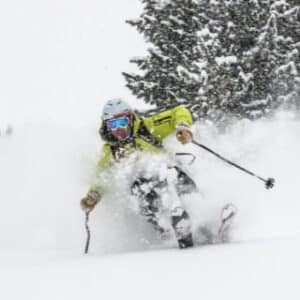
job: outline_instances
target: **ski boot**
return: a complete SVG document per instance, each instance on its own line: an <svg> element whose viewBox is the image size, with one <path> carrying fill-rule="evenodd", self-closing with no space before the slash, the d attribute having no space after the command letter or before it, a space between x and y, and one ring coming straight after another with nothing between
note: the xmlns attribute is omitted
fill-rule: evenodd
<svg viewBox="0 0 300 300"><path fill-rule="evenodd" d="M235 205L231 203L229 203L222 208L221 217L221 224L218 233L218 239L220 242L224 242L228 241L228 231L230 227L232 224L233 219L237 212L237 209Z"/></svg>
<svg viewBox="0 0 300 300"><path fill-rule="evenodd" d="M172 220L172 226L175 232L176 237L178 242L179 248L184 249L184 248L193 247L194 244L193 241L191 230L191 224L189 216L185 210L181 207L176 207L176 208L172 210L171 216Z"/></svg>

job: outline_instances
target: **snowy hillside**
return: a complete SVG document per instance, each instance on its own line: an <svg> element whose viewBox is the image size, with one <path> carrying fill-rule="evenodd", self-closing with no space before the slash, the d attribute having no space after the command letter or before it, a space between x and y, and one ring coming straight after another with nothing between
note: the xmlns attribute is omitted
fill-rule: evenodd
<svg viewBox="0 0 300 300"><path fill-rule="evenodd" d="M208 153L202 152L192 146L183 147L199 156L191 170L201 190L201 196L185 200L196 225L212 221L213 225L217 224L221 206L229 201L237 205L239 210L234 229L232 244L206 246L184 251L176 250L171 244L163 245L156 237L151 227L129 211L116 200L102 202L91 217L92 238L90 256L84 257L82 253L85 240L84 217L78 206L79 199L86 191L97 155L98 141L96 130L92 125L76 129L57 123L32 123L16 128L16 134L9 139L1 139L1 189L2 209L0 213L1 256L0 293L4 299L78 299L88 295L91 299L98 299L99 293L109 299L116 299L121 296L137 299L147 291L143 298L149 299L157 295L179 299L184 295L193 296L201 295L208 299L217 299L225 294L225 299L251 299L255 297L280 299L285 295L286 299L297 299L299 295L296 279L299 268L300 230L298 193L297 158L300 144L296 141L300 132L299 121L284 113L277 120L251 124L240 124L223 136L217 136L212 128L200 126L195 128L199 139L246 166L262 174L274 176L277 180L277 187L271 191L265 190L263 184L218 161ZM166 146L175 145L175 140L171 137ZM177 151L183 146L176 146Z"/></svg>
<svg viewBox="0 0 300 300"><path fill-rule="evenodd" d="M223 135L217 134L213 126L198 124L194 126L195 138L229 158L265 177L274 177L276 181L275 189L267 191L261 182L227 165L192 145L180 146L172 136L165 144L172 151L191 151L198 159L188 170L198 184L201 193L185 199L185 204L192 217L195 229L202 224L218 225L221 207L230 201L239 208L232 233L232 244L210 245L182 251L176 249L174 241L163 245L150 226L132 212L124 197L108 197L97 207L90 220L92 235L90 255L82 255L85 240L84 215L79 208L79 200L87 191L99 153L101 144L98 134L99 117L103 103L108 98L119 96L126 98L134 105L141 107L124 87L121 71L130 69L129 58L145 46L133 29L124 24L125 19L135 17L140 10L139 1L135 0L101 2L92 0L83 1L14 1L0 3L0 29L2 45L0 49L0 124L12 124L13 134L0 137L0 299L10 300L61 299L152 299L157 298L186 299L299 299L298 275L300 267L300 228L299 179L300 123L297 117L289 113L280 113L272 120L265 120L254 123L240 122Z"/></svg>

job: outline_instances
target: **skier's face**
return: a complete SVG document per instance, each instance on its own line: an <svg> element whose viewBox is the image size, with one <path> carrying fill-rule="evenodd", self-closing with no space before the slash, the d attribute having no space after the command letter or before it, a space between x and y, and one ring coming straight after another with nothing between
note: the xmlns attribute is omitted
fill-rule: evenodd
<svg viewBox="0 0 300 300"><path fill-rule="evenodd" d="M116 130L112 130L111 133L116 139L120 141L124 141L128 139L130 136L130 129L129 127L127 128L117 128Z"/></svg>
<svg viewBox="0 0 300 300"><path fill-rule="evenodd" d="M107 126L111 133L116 139L120 141L124 141L130 137L131 131L131 122L129 118L125 116L122 117L113 119L107 121Z"/></svg>

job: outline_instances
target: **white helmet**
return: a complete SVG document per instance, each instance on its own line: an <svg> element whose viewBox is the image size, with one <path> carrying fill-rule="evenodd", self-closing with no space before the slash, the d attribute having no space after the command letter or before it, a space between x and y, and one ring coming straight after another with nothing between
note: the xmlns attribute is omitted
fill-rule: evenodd
<svg viewBox="0 0 300 300"><path fill-rule="evenodd" d="M118 117L119 116L125 115L129 115L133 114L132 109L126 102L121 99L113 99L111 100L110 100L104 105L102 115L102 119L105 120L106 120Z"/></svg>

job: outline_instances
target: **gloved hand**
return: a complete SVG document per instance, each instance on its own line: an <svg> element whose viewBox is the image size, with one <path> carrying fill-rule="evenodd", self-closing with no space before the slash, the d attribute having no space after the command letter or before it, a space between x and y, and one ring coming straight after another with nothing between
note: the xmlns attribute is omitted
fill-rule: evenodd
<svg viewBox="0 0 300 300"><path fill-rule="evenodd" d="M85 211L85 212L89 212L93 210L98 202L97 199L92 196L93 195L88 194L87 196L82 199L81 199L80 203L81 209Z"/></svg>
<svg viewBox="0 0 300 300"><path fill-rule="evenodd" d="M193 137L193 135L191 131L188 127L181 127L177 129L176 137L178 141L182 143L182 144L186 144L192 141Z"/></svg>

